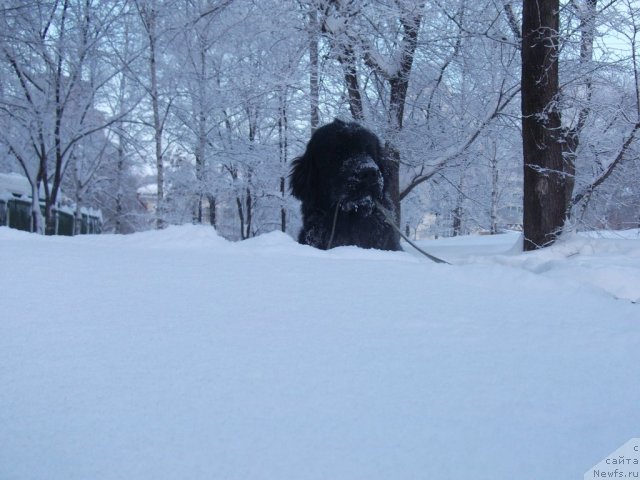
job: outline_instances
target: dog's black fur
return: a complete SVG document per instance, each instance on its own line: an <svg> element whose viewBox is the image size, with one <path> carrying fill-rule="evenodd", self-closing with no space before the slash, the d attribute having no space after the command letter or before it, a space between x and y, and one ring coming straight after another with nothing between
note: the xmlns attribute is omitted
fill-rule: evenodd
<svg viewBox="0 0 640 480"><path fill-rule="evenodd" d="M393 211L388 192L389 168L381 145L376 135L356 123L336 120L316 130L307 145L305 153L293 161L290 177L290 187L292 194L302 202L303 225L297 241L322 249L344 245L349 245L386 250L401 250L398 235L386 221L377 204L381 204L386 210ZM329 246L336 212L338 208L335 229L332 242Z"/></svg>

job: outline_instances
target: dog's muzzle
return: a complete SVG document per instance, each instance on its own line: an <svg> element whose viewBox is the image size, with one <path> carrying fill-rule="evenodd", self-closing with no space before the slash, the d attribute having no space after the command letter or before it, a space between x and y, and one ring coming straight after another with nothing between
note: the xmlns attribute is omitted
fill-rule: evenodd
<svg viewBox="0 0 640 480"><path fill-rule="evenodd" d="M346 211L356 211L368 214L372 212L375 207L375 202L382 198L384 183L382 173L377 165L371 157L365 154L361 154L350 158L344 163L342 172L346 180L346 194L341 202L341 210Z"/></svg>

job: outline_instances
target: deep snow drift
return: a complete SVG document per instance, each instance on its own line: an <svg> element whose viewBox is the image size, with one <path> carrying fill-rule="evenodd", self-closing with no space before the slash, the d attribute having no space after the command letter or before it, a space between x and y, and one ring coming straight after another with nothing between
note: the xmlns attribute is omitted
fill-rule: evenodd
<svg viewBox="0 0 640 480"><path fill-rule="evenodd" d="M551 249L530 254L516 253L517 236L475 237L422 243L430 252L450 260L456 266L437 265L409 253L368 251L346 246L322 253L276 233L234 244L217 237L211 229L188 226L127 236L41 237L0 227L0 480L141 479L303 479L502 479L506 480L575 479L629 439L640 435L640 304L640 232L566 239Z"/></svg>

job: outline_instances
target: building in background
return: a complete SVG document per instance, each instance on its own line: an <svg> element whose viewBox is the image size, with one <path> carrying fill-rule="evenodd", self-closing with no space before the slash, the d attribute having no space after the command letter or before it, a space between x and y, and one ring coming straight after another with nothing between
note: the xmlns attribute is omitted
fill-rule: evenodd
<svg viewBox="0 0 640 480"><path fill-rule="evenodd" d="M31 212L32 199L31 194L31 186L26 177L16 173L0 173L0 225L26 231L32 231ZM82 207L79 221L74 220L74 214L76 210L75 204L62 193L54 209L56 220L55 234L60 235L94 234L102 232L102 215L100 210L91 208ZM44 201L41 201L41 209L44 214ZM44 193L41 188L43 198Z"/></svg>

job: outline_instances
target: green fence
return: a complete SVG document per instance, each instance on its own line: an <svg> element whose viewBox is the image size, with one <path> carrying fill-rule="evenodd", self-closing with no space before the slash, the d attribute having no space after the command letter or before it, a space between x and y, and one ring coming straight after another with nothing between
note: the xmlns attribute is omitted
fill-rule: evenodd
<svg viewBox="0 0 640 480"><path fill-rule="evenodd" d="M7 211L6 226L17 229L27 231L31 231L31 202L17 199L10 199L7 203Z"/></svg>
<svg viewBox="0 0 640 480"><path fill-rule="evenodd" d="M27 231L31 231L31 200L16 198L0 199L0 226L6 226L20 230ZM74 215L54 208L54 213L56 220L56 234L70 236L74 234ZM101 233L102 223L100 217L86 214L82 214L82 220L79 226L79 234L92 234ZM44 206L41 205L42 214L44 215Z"/></svg>
<svg viewBox="0 0 640 480"><path fill-rule="evenodd" d="M7 208L6 201L0 199L0 226L5 226L7 223Z"/></svg>

